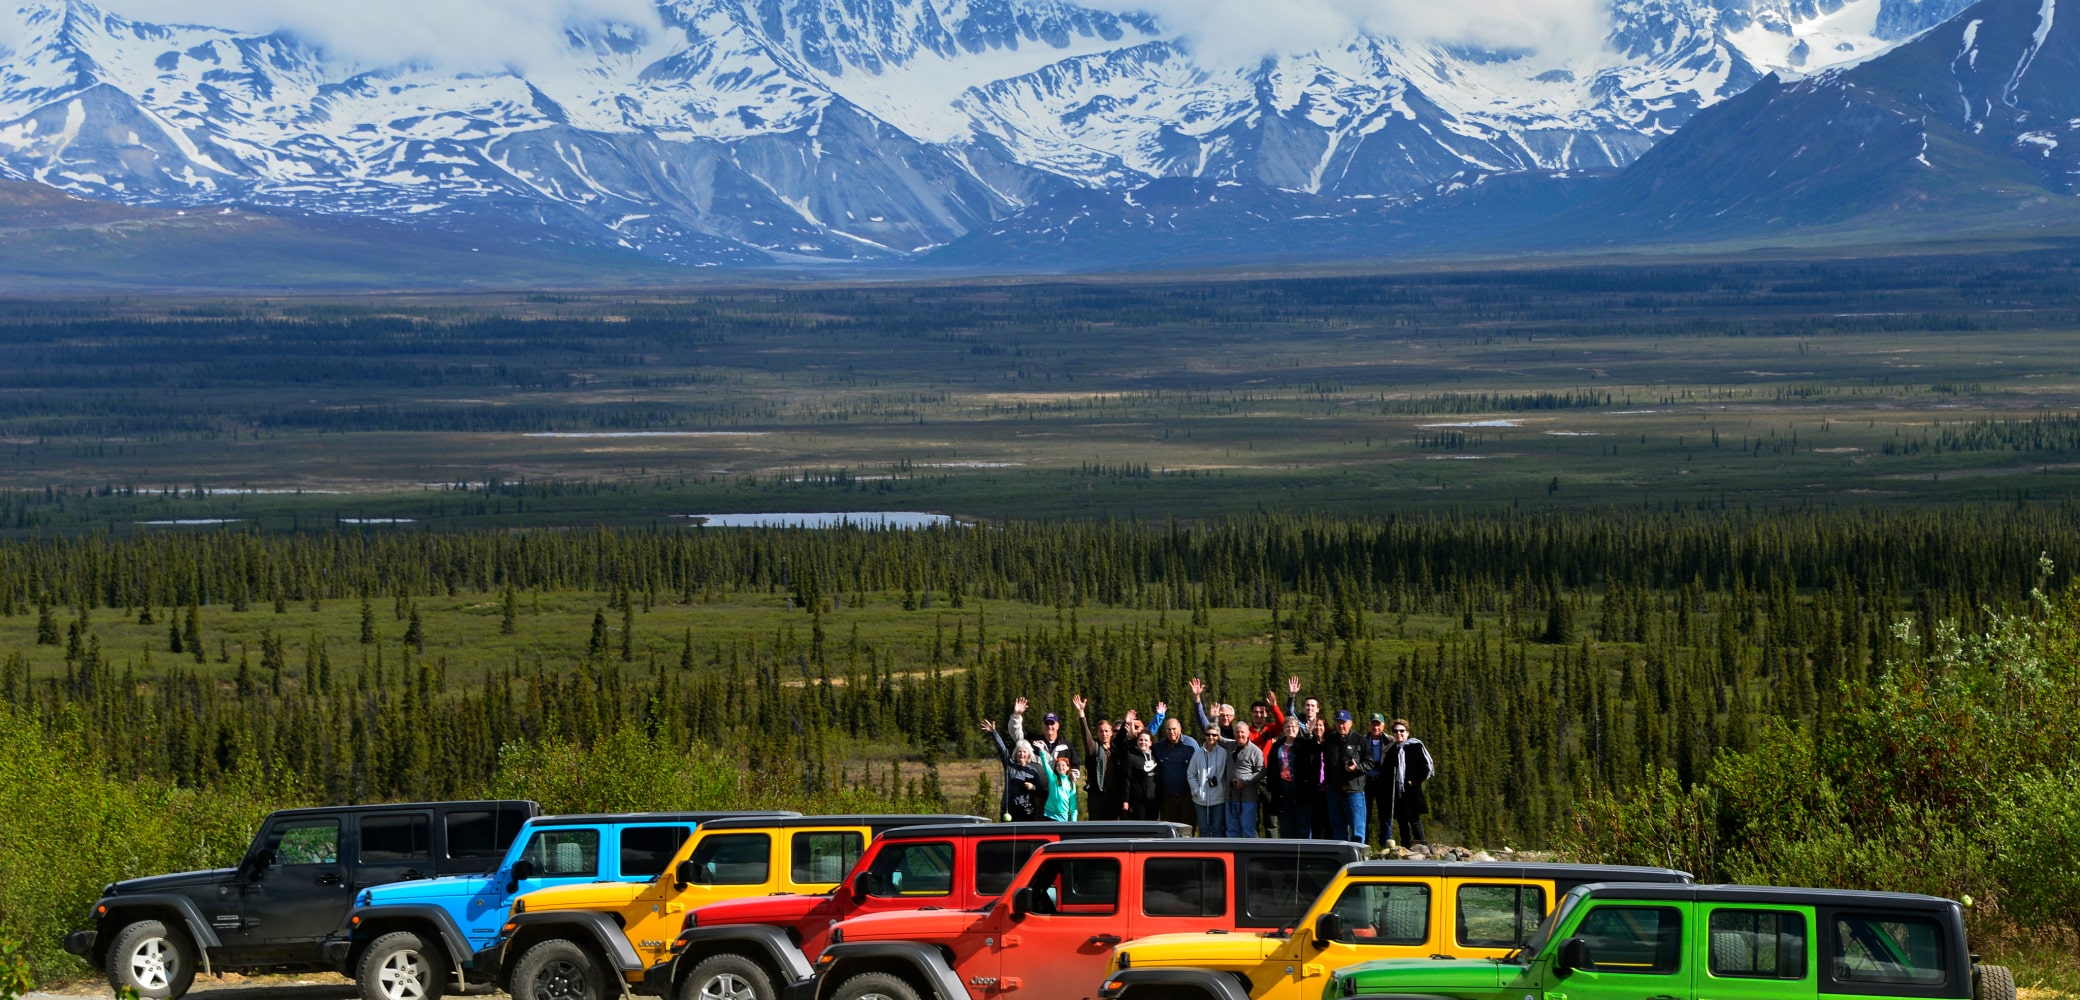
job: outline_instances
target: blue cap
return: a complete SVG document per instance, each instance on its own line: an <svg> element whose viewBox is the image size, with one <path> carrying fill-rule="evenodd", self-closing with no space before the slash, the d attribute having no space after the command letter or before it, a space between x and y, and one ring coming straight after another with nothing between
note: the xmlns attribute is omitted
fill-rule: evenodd
<svg viewBox="0 0 2080 1000"><path fill-rule="evenodd" d="M1049 712L1044 717L1043 723L1059 723L1059 716L1055 713Z"/></svg>
<svg viewBox="0 0 2080 1000"><path fill-rule="evenodd" d="M1348 710L1340 709L1335 714L1335 720L1339 722L1352 721L1353 717L1352 713Z"/></svg>

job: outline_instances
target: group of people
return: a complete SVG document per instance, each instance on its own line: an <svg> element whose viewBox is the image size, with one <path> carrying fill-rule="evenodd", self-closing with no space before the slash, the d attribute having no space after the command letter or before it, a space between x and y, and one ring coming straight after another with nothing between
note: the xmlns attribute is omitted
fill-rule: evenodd
<svg viewBox="0 0 2080 1000"><path fill-rule="evenodd" d="M1060 715L1047 712L1037 734L1025 730L1026 698L1017 698L1003 733L993 720L983 720L1004 765L1004 813L1011 820L1162 820L1190 825L1202 836L1340 839L1381 845L1396 838L1404 845L1425 844L1423 786L1436 770L1427 746L1411 735L1407 721L1373 713L1364 729L1349 709L1325 714L1317 697L1300 698L1300 678L1291 676L1284 709L1274 690L1249 706L1246 720L1229 704L1205 705L1203 681L1191 679L1196 738L1186 739L1181 719L1170 717L1167 704L1159 701L1148 724L1131 708L1118 721L1098 719L1093 729L1084 696L1072 697L1082 747L1068 743Z"/></svg>

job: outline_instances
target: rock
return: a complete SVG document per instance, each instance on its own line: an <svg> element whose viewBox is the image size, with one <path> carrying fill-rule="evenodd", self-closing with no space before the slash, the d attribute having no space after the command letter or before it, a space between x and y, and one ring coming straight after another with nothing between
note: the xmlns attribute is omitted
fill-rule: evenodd
<svg viewBox="0 0 2080 1000"><path fill-rule="evenodd" d="M1487 851L1481 851L1476 853L1472 856L1471 860L1478 862L1491 862L1497 859Z"/></svg>

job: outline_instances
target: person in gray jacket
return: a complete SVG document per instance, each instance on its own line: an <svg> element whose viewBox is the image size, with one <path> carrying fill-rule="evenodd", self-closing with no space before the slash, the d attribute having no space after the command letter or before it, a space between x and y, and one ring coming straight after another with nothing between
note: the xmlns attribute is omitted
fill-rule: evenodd
<svg viewBox="0 0 2080 1000"><path fill-rule="evenodd" d="M1234 723L1233 738L1223 742L1229 752L1227 767L1228 786L1226 832L1229 837L1257 837L1260 782L1264 774L1265 762L1263 751L1251 739L1252 733L1248 722L1239 720Z"/></svg>

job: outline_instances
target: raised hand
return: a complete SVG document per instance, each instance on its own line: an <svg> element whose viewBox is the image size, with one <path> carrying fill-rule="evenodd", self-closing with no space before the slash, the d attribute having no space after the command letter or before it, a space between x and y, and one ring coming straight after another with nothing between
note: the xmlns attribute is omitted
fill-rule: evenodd
<svg viewBox="0 0 2080 1000"><path fill-rule="evenodd" d="M1123 718L1128 721L1139 721L1138 710L1130 708L1126 710Z"/></svg>
<svg viewBox="0 0 2080 1000"><path fill-rule="evenodd" d="M1014 712L1021 714L1027 711L1028 701L1025 697L1017 697L1014 702Z"/></svg>
<svg viewBox="0 0 2080 1000"><path fill-rule="evenodd" d="M1301 688L1301 683L1300 679L1296 674L1288 678L1287 685L1289 694L1293 695L1297 695Z"/></svg>
<svg viewBox="0 0 2080 1000"><path fill-rule="evenodd" d="M1193 677L1188 681L1188 685L1193 695L1195 702L1201 700L1205 687L1204 681L1197 677Z"/></svg>
<svg viewBox="0 0 2080 1000"><path fill-rule="evenodd" d="M1081 695L1072 695L1072 704L1079 715L1084 715L1087 705L1087 699Z"/></svg>
<svg viewBox="0 0 2080 1000"><path fill-rule="evenodd" d="M1167 715L1167 702L1160 701L1155 704L1155 710L1158 716Z"/></svg>
<svg viewBox="0 0 2080 1000"><path fill-rule="evenodd" d="M982 731L994 733L997 729L997 725L993 720L985 718L981 722Z"/></svg>

